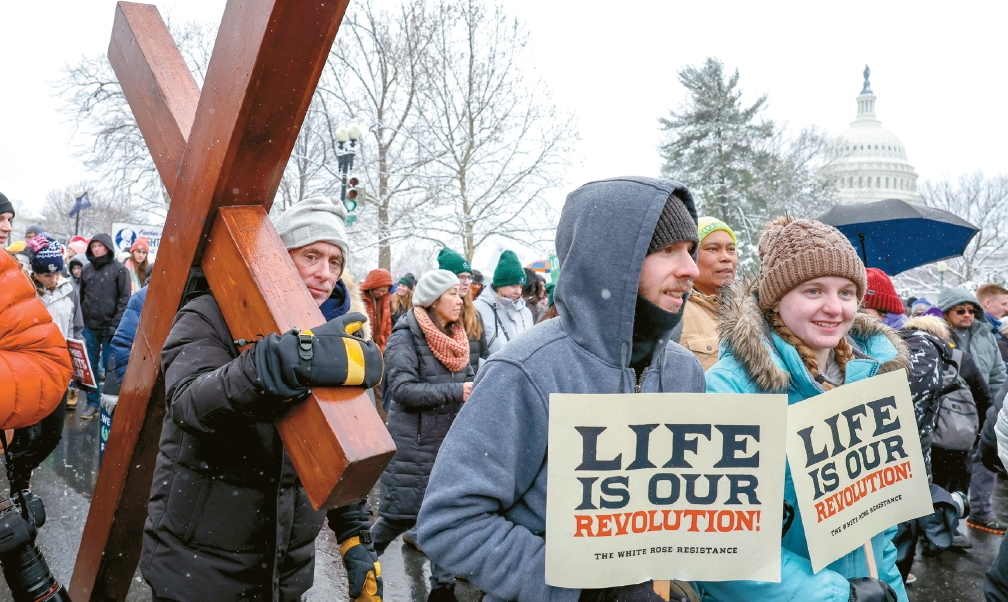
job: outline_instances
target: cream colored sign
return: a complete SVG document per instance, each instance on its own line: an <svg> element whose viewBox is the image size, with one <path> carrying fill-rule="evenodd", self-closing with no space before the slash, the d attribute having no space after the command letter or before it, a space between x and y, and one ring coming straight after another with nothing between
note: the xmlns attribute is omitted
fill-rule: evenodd
<svg viewBox="0 0 1008 602"><path fill-rule="evenodd" d="M813 569L817 572L835 560L860 547L873 536L892 526L934 512L906 372L898 371L842 386L789 407L787 453Z"/></svg>
<svg viewBox="0 0 1008 602"><path fill-rule="evenodd" d="M602 588L639 583L653 578L714 581L746 579L780 582L780 548L784 484L787 399L784 395L662 394L582 395L552 394L550 400L546 546L546 582L552 586L572 588Z"/></svg>

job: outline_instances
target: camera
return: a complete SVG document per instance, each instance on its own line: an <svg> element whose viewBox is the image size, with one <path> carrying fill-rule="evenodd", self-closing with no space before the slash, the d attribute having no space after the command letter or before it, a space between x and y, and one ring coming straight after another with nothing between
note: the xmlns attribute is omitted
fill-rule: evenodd
<svg viewBox="0 0 1008 602"><path fill-rule="evenodd" d="M15 602L72 602L65 589L53 576L39 547L35 542L39 528L45 523L46 517L43 501L25 489L16 495L17 500L10 498L0 501L0 565Z"/></svg>

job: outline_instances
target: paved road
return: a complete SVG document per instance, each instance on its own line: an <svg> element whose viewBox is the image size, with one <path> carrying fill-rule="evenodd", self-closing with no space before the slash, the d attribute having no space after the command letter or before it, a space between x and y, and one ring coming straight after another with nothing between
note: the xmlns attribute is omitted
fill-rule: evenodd
<svg viewBox="0 0 1008 602"><path fill-rule="evenodd" d="M70 412L65 425L64 437L57 449L33 476L33 491L42 497L46 504L48 521L40 533L39 540L54 574L63 583L69 582L97 474L97 421L83 422ZM912 602L982 601L982 577L997 555L1000 537L965 528L964 522L962 526L975 545L968 553L945 552L939 558L924 558L919 555L913 570L919 580L907 589ZM428 593L429 564L423 555L411 549L403 549L401 541L396 540L381 559L385 584L385 599L394 602L424 602ZM317 551L315 585L304 597L307 602L346 601L346 580L335 539L325 527L316 542ZM995 508L1001 517L1008 517L1008 486L1004 480L999 480L995 496ZM150 590L137 574L127 602L150 601ZM480 594L469 584L462 583L456 591L461 602L476 602ZM0 579L0 602L11 602L10 592ZM0 492L8 491L6 477L0 478Z"/></svg>

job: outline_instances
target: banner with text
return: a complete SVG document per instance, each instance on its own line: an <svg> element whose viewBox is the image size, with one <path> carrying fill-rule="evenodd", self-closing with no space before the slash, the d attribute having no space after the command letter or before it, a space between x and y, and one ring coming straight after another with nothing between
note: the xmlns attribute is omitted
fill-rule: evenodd
<svg viewBox="0 0 1008 602"><path fill-rule="evenodd" d="M68 338L66 340L73 367L73 374L72 379L79 385L88 389L97 389L97 385L91 366L84 341Z"/></svg>
<svg viewBox="0 0 1008 602"><path fill-rule="evenodd" d="M787 409L786 395L661 394L585 395L552 394L550 401L546 544L546 582L553 586L573 588L604 588L639 583L653 578L716 581L747 579L779 582Z"/></svg>
<svg viewBox="0 0 1008 602"><path fill-rule="evenodd" d="M121 223L117 222L113 224L113 231L112 235L117 254L123 252L128 253L132 245L137 238L143 237L148 239L150 243L150 253L156 255L162 234L163 226Z"/></svg>
<svg viewBox="0 0 1008 602"><path fill-rule="evenodd" d="M873 536L892 526L934 512L906 372L901 370L842 386L789 407L787 453L803 522L813 570L817 572L835 560L860 547Z"/></svg>

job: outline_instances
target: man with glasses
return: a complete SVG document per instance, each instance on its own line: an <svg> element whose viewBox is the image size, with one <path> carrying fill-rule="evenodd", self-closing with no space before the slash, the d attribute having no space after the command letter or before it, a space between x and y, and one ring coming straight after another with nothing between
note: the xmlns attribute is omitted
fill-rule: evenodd
<svg viewBox="0 0 1008 602"><path fill-rule="evenodd" d="M1006 369L995 338L995 330L985 318L983 308L974 296L963 287L942 290L937 303L951 329L951 345L971 355L990 391L997 392L1006 381ZM976 449L972 449L966 459L971 475L969 490L971 513L966 522L971 528L1002 535L1007 531L1005 523L997 520L993 512L991 500L995 482L994 474L983 466ZM981 429L985 416L980 414Z"/></svg>

